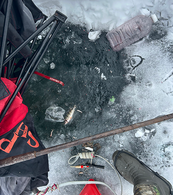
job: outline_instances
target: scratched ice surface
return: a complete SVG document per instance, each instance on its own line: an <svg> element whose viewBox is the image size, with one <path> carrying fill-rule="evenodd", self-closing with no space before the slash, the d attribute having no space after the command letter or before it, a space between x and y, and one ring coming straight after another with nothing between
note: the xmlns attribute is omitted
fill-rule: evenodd
<svg viewBox="0 0 173 195"><path fill-rule="evenodd" d="M34 75L29 85L24 97L25 102L28 106L33 117L38 132L46 147L48 147L85 137L156 117L162 115L172 113L173 109L173 100L172 102L173 88L172 65L173 61L172 14L173 4L168 0L163 1L157 0L153 1L147 0L145 4L141 1L135 2L130 0L127 2L105 1L96 6L96 1L90 1L81 3L77 0L73 3L76 9L70 9L71 1L56 1L51 0L48 8L47 1L36 0L37 4L48 14L53 14L54 10L58 9L68 16L68 21L73 24L66 23L59 32L47 52L39 66L38 71L65 82L65 87L57 84ZM170 120L117 135L94 141L94 143L99 143L101 147L96 153L111 161L113 152L118 149L125 149L133 153L153 169L162 175L173 184L173 179L172 175L173 169L173 148L172 133L173 122ZM55 183L61 183L69 181L86 180L92 178L98 181L102 181L106 183L119 194L120 192L120 186L118 178L111 168L101 160L94 159L95 163L106 166L104 170L96 169L96 168L83 171L83 174L79 174L80 170L70 168L67 162L71 156L81 151L82 146L75 147L49 154L50 171L49 174L49 187ZM158 23L154 25L151 34L141 41L132 45L118 53L113 52L105 36L108 30L119 25L139 13L139 10L146 14L149 12L156 13L159 19ZM64 118L75 104L77 106L74 114L73 119L69 125L65 126L63 122L45 120L45 113L47 109L53 106L59 107L65 110ZM84 186L79 185L61 188L58 194L62 195L73 194L79 194ZM93 42L88 40L88 33L91 28L94 30L102 30L100 38ZM124 194L133 195L133 186L123 179ZM102 186L98 186L99 191L103 194L111 194L107 188ZM133 55L141 56L144 59L141 65L135 68L131 66L136 64L141 60ZM55 64L54 69L51 69L51 63ZM57 191L48 194L57 194ZM49 136L53 130L52 137Z"/></svg>

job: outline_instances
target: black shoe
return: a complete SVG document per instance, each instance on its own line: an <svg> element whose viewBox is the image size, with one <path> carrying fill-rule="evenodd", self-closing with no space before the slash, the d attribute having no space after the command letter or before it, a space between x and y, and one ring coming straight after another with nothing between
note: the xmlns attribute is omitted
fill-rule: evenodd
<svg viewBox="0 0 173 195"><path fill-rule="evenodd" d="M135 195L146 194L167 195L173 194L172 193L172 187L170 183L164 178L162 177L157 173L153 171L148 167L141 161L136 158L133 154L127 151L121 150L122 151L118 151L114 152L113 157L114 165L115 167L122 177L131 183L134 184L134 191Z"/></svg>

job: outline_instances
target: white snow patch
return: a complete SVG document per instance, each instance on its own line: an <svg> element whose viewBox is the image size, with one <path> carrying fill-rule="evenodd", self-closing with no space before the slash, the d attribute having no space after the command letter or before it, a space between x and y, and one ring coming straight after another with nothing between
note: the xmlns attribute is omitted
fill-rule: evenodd
<svg viewBox="0 0 173 195"><path fill-rule="evenodd" d="M142 10L142 14L148 14L148 12L155 13L159 16L159 13L161 13L163 17L168 17L172 16L172 9L173 5L171 0L164 0L166 1L158 0L153 1L149 0L144 1L140 0L136 1L132 0L102 0L98 2L97 0L91 0L85 1L77 0L73 1L69 0L49 0L51 1L43 0L35 0L36 5L43 11L46 15L51 16L55 13L56 9L60 11L68 17L66 20L74 24L79 24L87 27L88 31L91 29L96 30L105 30L107 31L117 27L129 19L141 13L140 11ZM162 13L167 13L165 14Z"/></svg>
<svg viewBox="0 0 173 195"><path fill-rule="evenodd" d="M88 33L88 38L92 41L94 42L95 41L100 37L101 31L93 31Z"/></svg>
<svg viewBox="0 0 173 195"><path fill-rule="evenodd" d="M143 129L141 128L138 130L137 131L135 134L135 137L139 138L140 137L144 136L145 133Z"/></svg>
<svg viewBox="0 0 173 195"><path fill-rule="evenodd" d="M143 120L147 118L152 118L157 116L161 114L171 113L173 110L173 103L172 99L173 87L172 82L173 84L173 77L171 77L164 82L163 83L163 79L168 75L168 73L172 72L172 67L173 59L171 59L169 55L165 50L167 44L165 39L164 46L158 41L153 41L149 43L144 42L140 45L131 46L127 48L127 52L129 56L136 55L141 55L144 59L143 63L139 66L132 72L135 76L136 82L128 85L124 90L122 94L122 98L121 100L123 105L123 101L127 106L133 107L139 115L144 113L145 117ZM126 65L126 69L130 67L129 65Z"/></svg>
<svg viewBox="0 0 173 195"><path fill-rule="evenodd" d="M101 76L102 81L103 80L107 80L106 76L102 73Z"/></svg>
<svg viewBox="0 0 173 195"><path fill-rule="evenodd" d="M150 15L150 11L147 9L140 9L141 14L144 15L149 16Z"/></svg>

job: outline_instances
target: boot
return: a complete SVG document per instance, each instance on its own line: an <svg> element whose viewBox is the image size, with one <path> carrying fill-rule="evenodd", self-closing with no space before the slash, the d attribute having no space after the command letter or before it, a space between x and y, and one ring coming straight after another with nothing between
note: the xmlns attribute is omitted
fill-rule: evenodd
<svg viewBox="0 0 173 195"><path fill-rule="evenodd" d="M127 151L121 150L122 151L118 151L114 152L113 157L114 165L117 170L122 177L134 185L134 194L137 195L172 195L173 193L171 184L164 178L162 177L157 173L153 171L142 162L136 158L133 154Z"/></svg>

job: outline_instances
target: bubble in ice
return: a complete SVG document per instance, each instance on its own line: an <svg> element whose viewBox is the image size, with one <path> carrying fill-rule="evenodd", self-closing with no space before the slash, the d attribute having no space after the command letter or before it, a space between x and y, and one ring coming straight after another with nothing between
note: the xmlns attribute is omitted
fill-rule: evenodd
<svg viewBox="0 0 173 195"><path fill-rule="evenodd" d="M45 115L45 119L53 122L64 122L64 116L63 116L65 112L66 111L62 108L58 106L54 105L46 109Z"/></svg>
<svg viewBox="0 0 173 195"><path fill-rule="evenodd" d="M53 63L50 63L50 69L55 69L55 63L51 62Z"/></svg>
<svg viewBox="0 0 173 195"><path fill-rule="evenodd" d="M44 62L47 64L51 61L47 58L43 58Z"/></svg>
<svg viewBox="0 0 173 195"><path fill-rule="evenodd" d="M99 112L101 109L99 106L95 108L95 112Z"/></svg>
<svg viewBox="0 0 173 195"><path fill-rule="evenodd" d="M73 34L68 35L70 36L64 37L64 42L63 40L64 44L63 48L66 48L70 43L74 44L78 44L78 45L82 43L82 39L74 32L71 33Z"/></svg>
<svg viewBox="0 0 173 195"><path fill-rule="evenodd" d="M102 81L103 80L107 80L106 76L102 73L101 76Z"/></svg>
<svg viewBox="0 0 173 195"><path fill-rule="evenodd" d="M95 68L98 72L99 74L100 72L100 68L96 67Z"/></svg>

